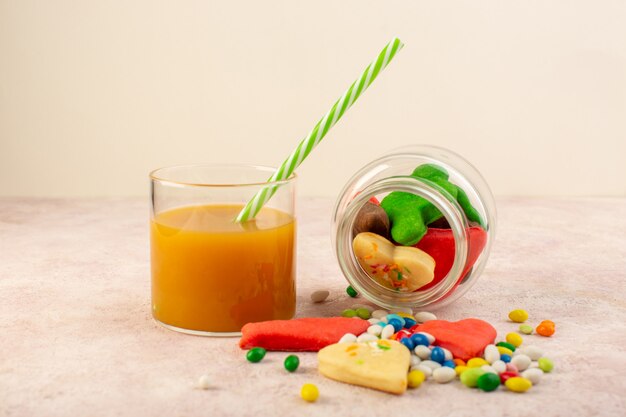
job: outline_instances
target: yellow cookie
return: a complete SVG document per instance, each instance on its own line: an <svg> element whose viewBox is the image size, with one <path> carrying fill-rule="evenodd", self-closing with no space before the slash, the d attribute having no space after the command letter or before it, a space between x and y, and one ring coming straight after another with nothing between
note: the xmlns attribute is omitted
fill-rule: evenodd
<svg viewBox="0 0 626 417"><path fill-rule="evenodd" d="M322 375L338 381L371 388L396 394L401 394L405 392L407 387L407 374L410 364L410 351L402 344L392 340L379 340L365 343L339 343L327 346L318 352L319 370Z"/></svg>

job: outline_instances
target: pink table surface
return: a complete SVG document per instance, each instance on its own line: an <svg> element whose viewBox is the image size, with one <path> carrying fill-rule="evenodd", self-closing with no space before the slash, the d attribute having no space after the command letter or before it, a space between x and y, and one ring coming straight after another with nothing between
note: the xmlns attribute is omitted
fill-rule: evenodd
<svg viewBox="0 0 626 417"><path fill-rule="evenodd" d="M248 364L235 339L206 338L183 335L162 328L150 318L150 285L147 216L149 207L144 199L98 199L92 200L0 198L0 416L215 416L222 415L323 416L424 415L485 416L626 416L626 198L570 199L513 198L499 200L498 234L485 273L465 297L435 314L450 321L472 316L492 322L501 337L518 327L505 319L509 310L520 307L529 311L532 320L551 319L557 323L557 334L551 338L528 336L525 341L539 346L554 360L556 369L525 395L503 391L485 393L463 387L458 381L443 386L430 381L400 397L336 382L317 374L315 353L300 354L301 368L291 375L282 369L283 352L270 352L260 364ZM332 204L331 199L301 199L299 203L298 268L298 316L332 316L356 302L344 294L346 284L331 253L329 223ZM321 393L318 403L307 404L298 397L301 384L315 382ZM320 305L312 304L308 295L319 288L331 291L328 301ZM208 391L193 389L198 376L208 373L214 383Z"/></svg>

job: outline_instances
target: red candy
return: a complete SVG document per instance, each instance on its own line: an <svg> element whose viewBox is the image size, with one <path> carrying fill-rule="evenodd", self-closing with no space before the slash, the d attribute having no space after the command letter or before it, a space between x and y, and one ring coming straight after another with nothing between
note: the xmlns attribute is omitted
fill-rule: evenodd
<svg viewBox="0 0 626 417"><path fill-rule="evenodd" d="M249 349L253 347L262 347L267 350L278 351L317 351L324 347L338 342L341 337L347 333L358 335L366 331L370 325L369 321L353 318L334 317L330 318L305 318L289 320L277 320L245 324L241 330L242 336L238 345L243 349Z"/></svg>
<svg viewBox="0 0 626 417"><path fill-rule="evenodd" d="M458 358L466 361L474 357L481 357L485 347L494 342L497 334L496 329L488 323L478 319L470 318L455 322L451 322L443 320L432 320L420 325L413 326L411 332L425 332L430 334L436 338L435 344L449 350L452 354L454 358Z"/></svg>
<svg viewBox="0 0 626 417"><path fill-rule="evenodd" d="M419 289L418 291L427 290L438 284L448 273L452 267L454 261L455 251L455 240L451 229L428 228L427 232L421 240L414 246L428 253L436 262L433 281ZM457 284L460 283L467 273L477 260L485 246L487 241L487 232L480 227L468 227L469 245L468 257L466 265Z"/></svg>
<svg viewBox="0 0 626 417"><path fill-rule="evenodd" d="M515 372L505 372L498 375L500 376L501 384L505 384L506 380L507 380L510 378L519 376L519 374Z"/></svg>

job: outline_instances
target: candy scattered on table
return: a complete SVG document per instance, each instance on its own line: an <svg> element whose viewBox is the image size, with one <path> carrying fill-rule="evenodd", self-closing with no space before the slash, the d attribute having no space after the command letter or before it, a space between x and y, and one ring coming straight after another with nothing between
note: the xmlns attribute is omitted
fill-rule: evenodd
<svg viewBox="0 0 626 417"><path fill-rule="evenodd" d="M319 396L319 391L316 385L315 385L311 383L305 383L301 388L300 394L301 398L308 402L316 402Z"/></svg>
<svg viewBox="0 0 626 417"><path fill-rule="evenodd" d="M288 372L292 372L296 371L299 366L300 361L299 360L298 356L294 355L290 355L285 358L284 362L284 366L285 368Z"/></svg>
<svg viewBox="0 0 626 417"><path fill-rule="evenodd" d="M478 388L486 392L490 392L496 390L500 386L501 382L499 376L496 374L488 372L482 375L477 379L476 384Z"/></svg>
<svg viewBox="0 0 626 417"><path fill-rule="evenodd" d="M547 337L552 336L555 332L555 323L549 320L544 320L537 326L535 330L537 334Z"/></svg>
<svg viewBox="0 0 626 417"><path fill-rule="evenodd" d="M529 315L525 310L521 309L518 309L511 311L508 316L511 321L519 323L523 323L528 319Z"/></svg>
<svg viewBox="0 0 626 417"><path fill-rule="evenodd" d="M506 379L505 386L511 391L520 393L525 392L532 387L532 382L525 378L516 376Z"/></svg>
<svg viewBox="0 0 626 417"><path fill-rule="evenodd" d="M356 290L351 286L349 286L346 288L346 292L350 297L355 298L359 295L358 294Z"/></svg>
<svg viewBox="0 0 626 417"><path fill-rule="evenodd" d="M413 388L417 388L425 381L426 377L426 376L422 371L418 370L413 370L411 371L410 371L407 377L408 387Z"/></svg>
<svg viewBox="0 0 626 417"><path fill-rule="evenodd" d="M249 362L255 363L259 362L265 357L266 353L266 349L259 347L253 347L255 348L251 348L246 354L246 357Z"/></svg>
<svg viewBox="0 0 626 417"><path fill-rule="evenodd" d="M407 377L410 364L410 351L400 343L392 340L379 340L366 343L355 343L349 344L339 343L325 347L318 352L319 371L322 375L335 380L401 395L407 388Z"/></svg>
<svg viewBox="0 0 626 417"><path fill-rule="evenodd" d="M325 301L328 297L330 293L328 290L317 290L312 293L310 297L313 302L316 303L320 303Z"/></svg>
<svg viewBox="0 0 626 417"><path fill-rule="evenodd" d="M538 365L541 370L546 373L548 373L552 371L554 367L553 361L548 358L544 357L538 359Z"/></svg>
<svg viewBox="0 0 626 417"><path fill-rule="evenodd" d="M524 334L529 335L533 333L533 327L527 324L521 324L519 327L519 331Z"/></svg>
<svg viewBox="0 0 626 417"><path fill-rule="evenodd" d="M239 344L240 348L247 349L257 346L274 351L317 351L324 347L335 343L347 333L358 335L365 333L370 324L367 320L355 318L332 317L330 318L306 318L287 320L277 320L245 324L241 330L242 334Z"/></svg>
<svg viewBox="0 0 626 417"><path fill-rule="evenodd" d="M205 375L200 376L196 385L198 389L206 390L210 388L210 379L209 375L203 374Z"/></svg>

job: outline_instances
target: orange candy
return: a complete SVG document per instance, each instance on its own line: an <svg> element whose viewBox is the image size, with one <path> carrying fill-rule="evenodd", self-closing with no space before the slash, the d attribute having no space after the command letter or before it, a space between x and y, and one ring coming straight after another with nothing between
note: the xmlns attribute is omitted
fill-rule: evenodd
<svg viewBox="0 0 626 417"><path fill-rule="evenodd" d="M555 323L549 320L544 320L537 326L536 331L539 335L546 337L552 336L555 332Z"/></svg>
<svg viewBox="0 0 626 417"><path fill-rule="evenodd" d="M453 360L455 364L455 365L460 366L465 366L466 364L464 360L460 359L457 358Z"/></svg>

